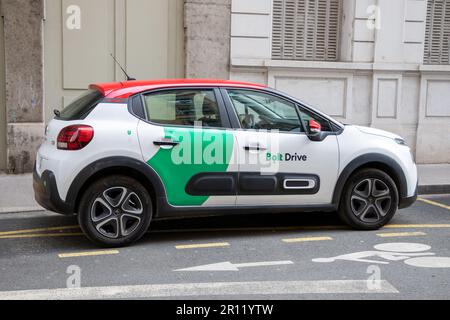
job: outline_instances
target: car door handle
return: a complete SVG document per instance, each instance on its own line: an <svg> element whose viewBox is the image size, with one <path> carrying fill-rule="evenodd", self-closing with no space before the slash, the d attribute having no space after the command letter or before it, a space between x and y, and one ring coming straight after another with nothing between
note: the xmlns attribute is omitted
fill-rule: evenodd
<svg viewBox="0 0 450 320"><path fill-rule="evenodd" d="M248 151L252 150L261 151L267 150L268 149L259 145L251 145L249 146L245 146L244 149Z"/></svg>
<svg viewBox="0 0 450 320"><path fill-rule="evenodd" d="M171 146L173 147L178 145L179 143L179 142L168 139L163 139L161 140L153 141L153 144L157 146Z"/></svg>

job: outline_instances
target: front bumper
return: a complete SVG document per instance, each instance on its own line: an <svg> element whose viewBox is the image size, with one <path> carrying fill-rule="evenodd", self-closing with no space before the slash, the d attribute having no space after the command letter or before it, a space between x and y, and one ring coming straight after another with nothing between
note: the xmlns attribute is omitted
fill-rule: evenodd
<svg viewBox="0 0 450 320"><path fill-rule="evenodd" d="M53 172L47 170L43 172L41 176L38 175L35 164L33 175L33 187L35 196L35 200L43 207L47 210L62 214L69 215L73 214L72 208L60 198L57 187L55 177Z"/></svg>
<svg viewBox="0 0 450 320"><path fill-rule="evenodd" d="M403 209L409 207L413 204L414 204L417 199L418 195L418 185L416 185L415 191L413 196L409 197L400 198L398 207L399 209Z"/></svg>

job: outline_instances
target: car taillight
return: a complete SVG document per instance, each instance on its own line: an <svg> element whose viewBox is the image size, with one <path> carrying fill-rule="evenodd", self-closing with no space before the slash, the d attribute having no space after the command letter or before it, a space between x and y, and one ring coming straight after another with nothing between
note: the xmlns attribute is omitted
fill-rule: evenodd
<svg viewBox="0 0 450 320"><path fill-rule="evenodd" d="M69 126L62 129L58 136L57 141L57 148L61 150L79 150L83 148L90 143L94 135L94 131L92 127L85 125L72 125L74 126Z"/></svg>

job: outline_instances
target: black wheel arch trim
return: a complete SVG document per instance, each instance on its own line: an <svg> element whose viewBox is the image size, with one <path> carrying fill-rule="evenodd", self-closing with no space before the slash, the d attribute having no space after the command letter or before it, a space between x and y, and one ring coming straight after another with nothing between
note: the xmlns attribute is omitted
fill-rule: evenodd
<svg viewBox="0 0 450 320"><path fill-rule="evenodd" d="M80 171L73 181L69 188L66 200L67 205L71 210L72 212L76 212L83 191L83 187L89 180L93 179L102 172L107 172L110 170L116 170L122 168L129 168L142 175L141 179L147 184L143 187L148 187L150 185L154 194L155 198L165 197L165 190L159 175L147 164L141 160L128 157L119 156L117 157L111 157L100 159L90 164ZM127 172L123 172L123 174L127 174Z"/></svg>
<svg viewBox="0 0 450 320"><path fill-rule="evenodd" d="M332 203L338 206L346 183L353 173L360 168L373 164L375 169L376 167L381 165L380 169L387 168L391 172L387 172L395 182L398 188L400 201L407 198L407 181L404 172L399 164L392 158L383 154L375 153L369 153L360 156L351 161L342 171L335 186Z"/></svg>
<svg viewBox="0 0 450 320"><path fill-rule="evenodd" d="M68 204L61 199L57 188L56 179L53 172L46 170L39 176L36 169L36 165L35 163L33 174L33 181L34 197L37 203L47 210L59 213L68 215L73 214L72 208Z"/></svg>

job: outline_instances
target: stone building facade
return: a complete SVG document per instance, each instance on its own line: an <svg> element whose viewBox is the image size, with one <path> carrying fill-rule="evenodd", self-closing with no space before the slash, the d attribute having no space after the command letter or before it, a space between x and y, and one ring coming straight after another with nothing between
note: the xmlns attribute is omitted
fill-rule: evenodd
<svg viewBox="0 0 450 320"><path fill-rule="evenodd" d="M265 84L290 94L344 122L380 128L401 134L413 149L418 163L450 163L450 67L449 56L450 22L450 1L444 0L129 0L0 0L0 169L13 174L32 171L35 152L53 109L66 105L92 82L121 81L125 77L109 56L112 52L131 74L140 79L177 78L217 78L249 81Z"/></svg>

